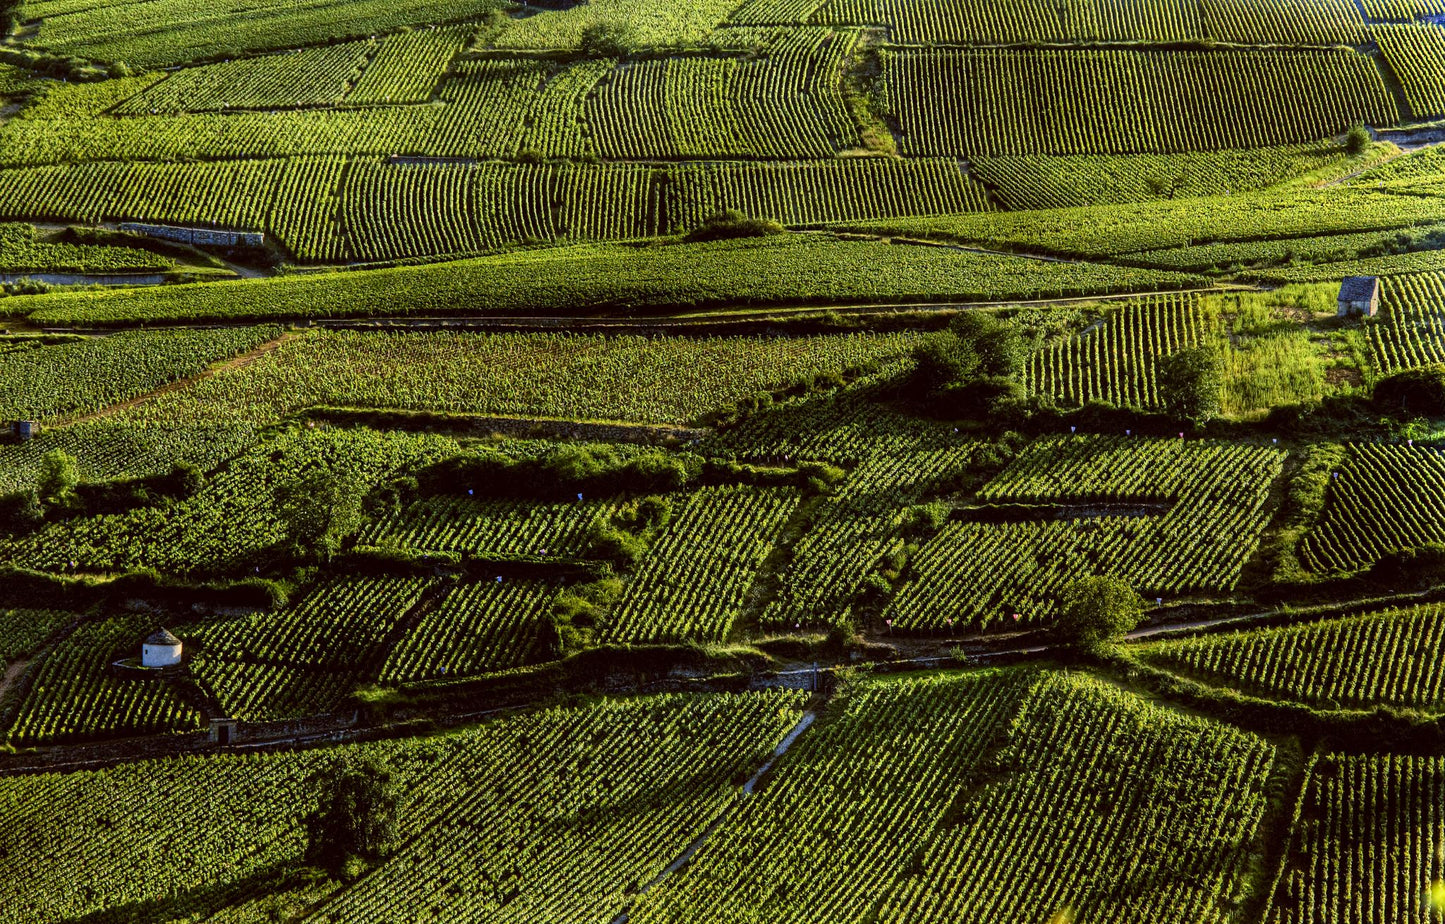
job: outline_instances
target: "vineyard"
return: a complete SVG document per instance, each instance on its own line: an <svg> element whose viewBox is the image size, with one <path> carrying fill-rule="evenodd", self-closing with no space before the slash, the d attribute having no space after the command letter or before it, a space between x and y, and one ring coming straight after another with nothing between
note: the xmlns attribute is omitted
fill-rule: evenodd
<svg viewBox="0 0 1445 924"><path fill-rule="evenodd" d="M1374 924L1396 921L1427 921L1436 916L1442 869L1441 806L1445 804L1445 766L1439 757L1396 755L1357 756L1326 753L1313 762L1302 804L1302 818L1294 835L1290 862L1274 900L1269 924L1292 924L1309 921L1356 921Z"/></svg>
<svg viewBox="0 0 1445 924"><path fill-rule="evenodd" d="M888 110L896 114L903 132L902 152L914 156L1183 152L1300 143L1343 132L1357 120L1385 126L1399 122L1399 112L1372 61L1351 51L1300 52L1160 53L1121 51L912 51L895 53L887 59L883 95ZM1313 87L1311 95L1294 92L1301 85Z"/></svg>
<svg viewBox="0 0 1445 924"><path fill-rule="evenodd" d="M264 424L316 405L668 423L683 423L729 407L740 400L787 387L805 379L838 375L898 356L911 341L907 335L851 334L796 338L665 338L540 334L366 333L341 331L309 334L292 339L245 367L222 370L187 389L172 391L127 411L127 419L171 425L228 422Z"/></svg>
<svg viewBox="0 0 1445 924"><path fill-rule="evenodd" d="M1445 461L1445 73L1445 0L28 0L0 6L0 923L371 924L1438 924L1445 912L1445 669ZM1378 277L1380 310L1365 318L1340 313L1344 277ZM155 670L147 639L164 627L181 641L180 661Z"/></svg>
<svg viewBox="0 0 1445 924"><path fill-rule="evenodd" d="M1301 558L1312 570L1323 572L1360 570L1391 552L1445 540L1445 529L1432 513L1445 486L1445 458L1434 448L1362 443L1352 447L1347 463L1332 474L1325 512L1301 545Z"/></svg>
<svg viewBox="0 0 1445 924"><path fill-rule="evenodd" d="M982 504L1076 504L1079 514L997 523L960 518L949 522L917 551L901 587L883 612L889 627L944 631L956 625L1011 625L1050 617L1059 591L1066 582L1091 574L1117 574L1149 598L1233 589L1266 524L1269 488L1281 470L1281 452L1241 445L1135 438L1080 438L1048 440L1022 456L977 494ZM1168 508L1158 513L1152 505L1161 503Z"/></svg>
<svg viewBox="0 0 1445 924"><path fill-rule="evenodd" d="M1213 324L1197 297L1169 295L1131 302L1079 336L1060 342L1032 356L1028 378L1032 391L1051 396L1063 405L1081 405L1094 400L1105 400L1117 405L1135 407L1156 407L1159 403L1156 375L1157 360L1180 350L1199 345L1211 338Z"/></svg>
<svg viewBox="0 0 1445 924"><path fill-rule="evenodd" d="M1144 657L1152 663L1215 683L1237 686L1261 696L1280 697L1338 708L1361 708L1379 704L1435 709L1445 702L1445 686L1436 655L1445 626L1438 604L1365 614L1278 629L1267 629L1157 644L1144 651Z"/></svg>

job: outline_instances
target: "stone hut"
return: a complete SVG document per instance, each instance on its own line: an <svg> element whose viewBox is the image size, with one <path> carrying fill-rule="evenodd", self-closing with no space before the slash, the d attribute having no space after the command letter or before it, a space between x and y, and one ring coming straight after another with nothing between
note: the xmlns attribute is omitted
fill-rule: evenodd
<svg viewBox="0 0 1445 924"><path fill-rule="evenodd" d="M181 640L167 630L162 628L144 640L142 648L141 666L145 668L162 668L175 666L181 663L183 648Z"/></svg>
<svg viewBox="0 0 1445 924"><path fill-rule="evenodd" d="M1347 277L1342 284L1338 300L1338 317L1358 316L1375 317L1378 311L1380 286L1378 277L1361 277Z"/></svg>

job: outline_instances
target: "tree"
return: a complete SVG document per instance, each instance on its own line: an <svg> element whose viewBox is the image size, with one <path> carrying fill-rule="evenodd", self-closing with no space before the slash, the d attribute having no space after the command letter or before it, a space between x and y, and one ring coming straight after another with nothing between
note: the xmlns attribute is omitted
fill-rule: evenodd
<svg viewBox="0 0 1445 924"><path fill-rule="evenodd" d="M276 491L277 511L285 525L287 540L299 550L327 556L335 552L343 538L360 526L362 518L362 495L354 480L330 469L313 467L280 486Z"/></svg>
<svg viewBox="0 0 1445 924"><path fill-rule="evenodd" d="M1027 352L1022 338L1013 322L985 312L965 312L955 319L948 329L928 337L915 350L916 370L912 384L913 391L936 411L959 417L980 418L988 416L1003 404L1022 400L1027 394L1018 380L1022 373Z"/></svg>
<svg viewBox="0 0 1445 924"><path fill-rule="evenodd" d="M1357 123L1349 129L1345 137L1345 150L1350 156L1357 157L1364 153L1372 141L1372 137L1368 129L1362 124Z"/></svg>
<svg viewBox="0 0 1445 924"><path fill-rule="evenodd" d="M36 492L41 503L47 507L67 509L73 506L76 500L76 489L80 480L77 459L62 450L56 449L46 454L42 459Z"/></svg>
<svg viewBox="0 0 1445 924"><path fill-rule="evenodd" d="M625 57L632 52L634 43L631 29L627 24L619 22L598 22L585 27L582 32L579 44L579 50L588 57L616 58Z"/></svg>
<svg viewBox="0 0 1445 924"><path fill-rule="evenodd" d="M1167 413L1179 420L1199 425L1221 414L1222 371L1220 357L1216 351L1203 347L1187 349L1170 355L1159 361L1157 375L1161 398Z"/></svg>
<svg viewBox="0 0 1445 924"><path fill-rule="evenodd" d="M1143 614L1144 602L1127 582L1112 576L1092 576L1075 581L1065 588L1060 598L1061 610L1056 629L1063 639L1081 648L1092 648L1105 642L1121 638L1137 626Z"/></svg>
<svg viewBox="0 0 1445 924"><path fill-rule="evenodd" d="M385 858L396 842L397 817L401 794L400 786L394 772L369 759L356 765L334 764L313 779L318 792L316 809L303 820L308 836L307 862L343 878L354 878L367 864Z"/></svg>

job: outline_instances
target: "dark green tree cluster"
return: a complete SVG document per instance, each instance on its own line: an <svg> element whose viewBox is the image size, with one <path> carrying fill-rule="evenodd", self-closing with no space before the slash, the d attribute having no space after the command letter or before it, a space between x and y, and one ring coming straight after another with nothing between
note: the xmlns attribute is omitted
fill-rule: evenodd
<svg viewBox="0 0 1445 924"><path fill-rule="evenodd" d="M1056 626L1057 635L1066 642L1083 649L1091 649L1108 642L1120 639L1136 627L1143 615L1144 603L1133 587L1121 579L1110 576L1094 576L1075 581L1065 588L1060 598L1060 614Z"/></svg>
<svg viewBox="0 0 1445 924"><path fill-rule="evenodd" d="M1161 400L1167 413L1178 420L1192 424L1201 425L1219 416L1222 411L1223 370L1220 356L1217 351L1202 347L1183 350L1165 357L1159 361L1157 375Z"/></svg>
<svg viewBox="0 0 1445 924"><path fill-rule="evenodd" d="M363 518L363 489L348 473L322 468L310 468L277 487L275 494L277 514L285 527L286 539L294 556L302 560L327 559L339 550L342 540L361 525Z"/></svg>
<svg viewBox="0 0 1445 924"><path fill-rule="evenodd" d="M353 879L371 864L384 858L394 848L401 794L399 781L391 770L372 760L355 764L335 763L313 778L317 797L316 807L304 820L308 838L307 862L343 879Z"/></svg>
<svg viewBox="0 0 1445 924"><path fill-rule="evenodd" d="M699 226L686 235L686 241L693 242L754 237L762 237L784 233L784 225L773 219L747 216L737 210L726 210L709 217Z"/></svg>
<svg viewBox="0 0 1445 924"><path fill-rule="evenodd" d="M971 311L959 315L946 330L929 336L915 351L917 366L912 386L916 396L932 413L955 418L980 418L1023 402L1027 395L1021 379L1027 354L1025 343L1014 323L990 313Z"/></svg>
<svg viewBox="0 0 1445 924"><path fill-rule="evenodd" d="M1380 380L1375 386L1372 399L1374 407L1379 413L1402 419L1420 417L1433 418L1445 416L1445 365L1437 364L1400 372Z"/></svg>

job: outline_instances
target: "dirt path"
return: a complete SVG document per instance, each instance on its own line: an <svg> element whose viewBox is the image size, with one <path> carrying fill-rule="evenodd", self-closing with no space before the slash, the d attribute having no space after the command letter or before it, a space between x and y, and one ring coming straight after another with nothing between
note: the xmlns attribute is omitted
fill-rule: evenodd
<svg viewBox="0 0 1445 924"><path fill-rule="evenodd" d="M0 700L2 700L8 691L18 683L29 663L27 660L19 660L10 663L3 675L0 675Z"/></svg>
<svg viewBox="0 0 1445 924"><path fill-rule="evenodd" d="M90 422L112 416L168 393L191 387L216 374L246 366L291 340L301 336L301 332L287 331L277 338L266 342L244 353L212 365L198 374L180 379L147 393L102 409L58 421L52 426L61 427Z"/></svg>

